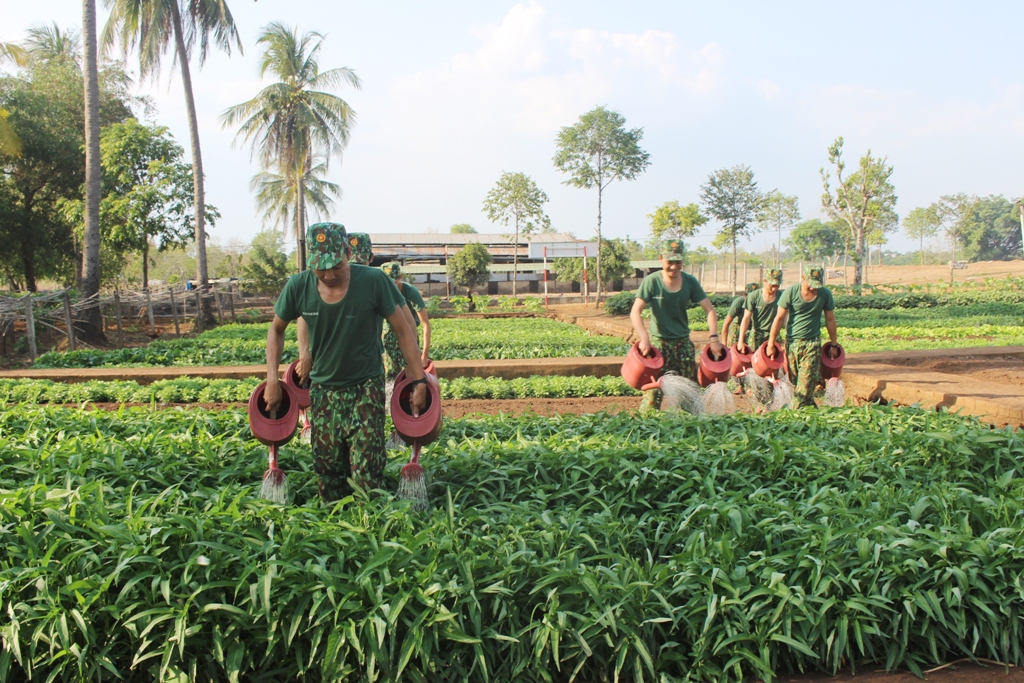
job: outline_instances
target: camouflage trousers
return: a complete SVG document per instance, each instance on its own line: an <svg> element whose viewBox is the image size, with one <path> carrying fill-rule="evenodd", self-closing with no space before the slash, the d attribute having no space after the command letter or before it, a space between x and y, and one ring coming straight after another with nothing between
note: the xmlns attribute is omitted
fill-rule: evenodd
<svg viewBox="0 0 1024 683"><path fill-rule="evenodd" d="M664 372L674 372L685 378L697 381L697 365L695 348L689 337L677 339L653 339L652 344L658 347L664 358ZM642 411L652 409L660 409L662 400L662 392L656 388L643 393L639 409Z"/></svg>
<svg viewBox="0 0 1024 683"><path fill-rule="evenodd" d="M809 340L792 340L788 342L786 349L790 380L794 386L794 397L791 406L795 408L806 406L815 407L814 392L822 382L820 364L820 351L821 343L820 338Z"/></svg>
<svg viewBox="0 0 1024 683"><path fill-rule="evenodd" d="M380 488L383 484L383 473L386 461L384 436L385 416L385 394L383 377L377 376L351 387L331 387L313 383L310 393L311 403L309 415L312 426L311 442L321 498L326 502L338 501L353 492L350 480L365 489Z"/></svg>
<svg viewBox="0 0 1024 683"><path fill-rule="evenodd" d="M385 321L382 339L384 348L384 355L383 355L385 374L385 381L389 383L393 381L397 376L405 367L405 361L398 340L397 336L389 324Z"/></svg>
<svg viewBox="0 0 1024 683"><path fill-rule="evenodd" d="M726 346L732 348L739 340L739 324L734 321L730 326L729 333L726 340ZM748 344L754 341L757 336L756 330L753 328L748 328L747 335L747 342ZM767 339L767 334L765 334L763 341Z"/></svg>

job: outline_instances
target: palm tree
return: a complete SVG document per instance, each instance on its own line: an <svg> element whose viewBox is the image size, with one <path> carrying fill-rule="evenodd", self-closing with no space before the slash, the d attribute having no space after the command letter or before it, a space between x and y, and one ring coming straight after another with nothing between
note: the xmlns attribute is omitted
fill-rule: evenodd
<svg viewBox="0 0 1024 683"><path fill-rule="evenodd" d="M95 0L83 0L83 20L84 46L83 53L85 140L85 195L83 245L84 253L82 295L87 298L98 294L100 285L100 236L99 213L101 175L99 142L100 134L99 111L99 77L97 49ZM100 306L89 308L83 336L87 340L96 342L105 340ZM60 30L54 24L58 37Z"/></svg>
<svg viewBox="0 0 1024 683"><path fill-rule="evenodd" d="M256 207L264 216L265 221L273 225L282 224L287 228L288 224L297 222L293 212L299 204L299 193L303 194L303 203L312 206L318 218L325 216L333 202L332 196L338 198L342 194L339 186L323 179L327 171L327 162L318 156L300 176L301 188L295 181L299 174L289 170L284 173L264 171L255 175L250 182L250 189L256 193ZM298 216L299 223L305 222L305 216Z"/></svg>
<svg viewBox="0 0 1024 683"><path fill-rule="evenodd" d="M230 54L233 45L242 53L242 46L233 18L225 0L190 0L182 7L177 0L104 0L111 13L103 32L102 43L106 49L118 42L126 53L138 47L141 77L158 74L162 57L173 41L175 60L180 68L184 91L193 161L193 185L195 216L195 237L197 260L197 276L202 292L208 280L205 227L205 190L197 118L189 63L194 51L198 48L200 68L204 63L211 45ZM204 316L212 322L212 310L208 299L204 299Z"/></svg>
<svg viewBox="0 0 1024 683"><path fill-rule="evenodd" d="M346 84L359 90L361 83L354 71L345 67L320 72L318 59L323 40L323 34L311 31L300 36L298 31L275 21L264 28L257 42L263 46L260 63L261 77L271 73L280 80L264 88L252 100L227 109L221 118L224 126L239 124L239 135L252 144L252 153L258 157L264 169L274 167L299 177L298 168L303 178L314 168L314 157L322 157L324 172L331 157L340 156L348 142L350 129L356 114L344 100L328 91ZM299 270L305 270L305 232L303 226L306 182L293 182L295 207L293 214L298 250L297 257Z"/></svg>
<svg viewBox="0 0 1024 683"><path fill-rule="evenodd" d="M23 45L24 52L29 60L35 60L44 62L61 61L66 61L78 66L82 61L82 36L77 30L73 29L62 30L57 23L34 25L26 31L28 35ZM93 25L95 22L95 12L93 8ZM83 15L87 10L83 6Z"/></svg>

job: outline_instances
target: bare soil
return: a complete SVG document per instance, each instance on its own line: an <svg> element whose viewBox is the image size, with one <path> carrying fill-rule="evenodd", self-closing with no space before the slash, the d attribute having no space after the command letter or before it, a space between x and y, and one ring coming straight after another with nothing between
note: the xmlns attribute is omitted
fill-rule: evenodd
<svg viewBox="0 0 1024 683"><path fill-rule="evenodd" d="M1024 357L1019 355L987 356L974 356L966 355L954 358L936 359L902 359L901 366L913 368L921 372L931 372L955 375L972 384L998 384L1019 387L1021 395L1024 395Z"/></svg>

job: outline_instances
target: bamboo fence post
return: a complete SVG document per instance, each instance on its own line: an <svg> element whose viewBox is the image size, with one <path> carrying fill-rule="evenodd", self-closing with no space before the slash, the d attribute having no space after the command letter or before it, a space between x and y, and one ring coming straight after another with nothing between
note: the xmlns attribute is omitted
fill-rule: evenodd
<svg viewBox="0 0 1024 683"><path fill-rule="evenodd" d="M173 322L176 336L180 336L180 330L178 317L176 307L176 303L173 291L174 288L172 284L168 289L170 300Z"/></svg>
<svg viewBox="0 0 1024 683"><path fill-rule="evenodd" d="M194 331L202 333L203 329L202 316L201 298L198 287L195 289L195 303L196 307L194 327Z"/></svg>
<svg viewBox="0 0 1024 683"><path fill-rule="evenodd" d="M234 283L229 284L227 293L228 295L228 300L231 318L232 318L232 322L237 323L237 319L234 304Z"/></svg>
<svg viewBox="0 0 1024 683"><path fill-rule="evenodd" d="M31 291L25 296L26 304L26 318L27 336L29 345L30 359L33 362L38 355L37 350L34 315L33 313Z"/></svg>
<svg viewBox="0 0 1024 683"><path fill-rule="evenodd" d="M73 320L69 295L67 290L65 289L62 296L63 303L64 317L68 342L68 347L70 351L75 351L76 349L73 324Z"/></svg>
<svg viewBox="0 0 1024 683"><path fill-rule="evenodd" d="M218 288L214 285L213 292L215 301L218 315L218 320L220 325L223 325L223 309L221 301L220 292Z"/></svg>
<svg viewBox="0 0 1024 683"><path fill-rule="evenodd" d="M121 303L119 293L115 291L114 296L115 308L116 324L119 347L124 348L124 341L122 323Z"/></svg>

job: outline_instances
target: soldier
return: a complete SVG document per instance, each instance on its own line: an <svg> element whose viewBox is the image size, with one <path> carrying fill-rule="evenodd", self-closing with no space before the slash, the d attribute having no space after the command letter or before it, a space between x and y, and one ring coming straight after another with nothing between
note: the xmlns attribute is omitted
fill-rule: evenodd
<svg viewBox="0 0 1024 683"><path fill-rule="evenodd" d="M272 411L281 403L281 390L278 372L287 324L301 316L308 326L311 361L311 397L312 447L321 498L327 503L345 497L351 490L350 479L365 488L380 488L386 459L384 443L385 395L377 318L386 318L395 330L414 387L410 403L416 416L426 405L426 383L414 332L400 308L402 301L397 290L384 274L373 268L349 264L351 249L344 226L336 223L318 223L308 228L309 269L290 277L275 306L275 316L268 333L266 404Z"/></svg>
<svg viewBox="0 0 1024 683"><path fill-rule="evenodd" d="M397 262L391 262L380 267L395 283L406 302L410 312L415 312L414 323L417 328L422 324L423 330L423 338L421 360L425 367L429 361L429 353L431 334L431 329L429 317L424 299L416 287L404 281L401 269L401 264ZM391 349L397 348L394 342L394 335L389 326L385 325L384 337L385 357L385 368L386 376L392 377L389 365L393 368L399 367L399 354L391 355ZM399 374L396 368L394 375Z"/></svg>
<svg viewBox="0 0 1024 683"><path fill-rule="evenodd" d="M787 336L786 349L790 380L794 385L793 407L815 406L813 395L821 381L820 362L821 344L820 337L822 311L831 344L829 352L832 357L838 356L837 330L834 312L835 305L833 295L823 284L823 269L819 266L808 265L804 269L801 282L788 288L779 296L777 312L770 331L766 350L770 356L775 354L775 342L782 325L786 324Z"/></svg>
<svg viewBox="0 0 1024 683"><path fill-rule="evenodd" d="M664 370L675 372L696 382L697 370L695 349L690 337L687 309L692 303L701 306L707 313L712 354L721 355L725 348L719 342L717 313L697 279L682 270L685 249L681 240L667 240L662 245L660 258L662 270L645 277L638 290L630 316L639 344L640 351L646 355L650 349L653 337L665 359ZM661 408L661 390L651 390L644 393L639 409ZM644 326L642 311L649 304L652 310L650 336Z"/></svg>
<svg viewBox="0 0 1024 683"><path fill-rule="evenodd" d="M758 289L760 285L756 283L748 283L745 288L745 295L735 297L731 303L723 323L723 335L726 339L726 346L731 348L742 338L746 343L746 337L741 335L739 318L741 320L747 295Z"/></svg>
<svg viewBox="0 0 1024 683"><path fill-rule="evenodd" d="M778 292L782 282L782 270L777 268L768 270L765 276L762 287L749 293L745 299L743 316L740 325L739 337L743 340L740 350L744 353L748 353L758 348L768 339L772 324L776 316L778 305ZM747 346L751 336L753 337L752 349Z"/></svg>

